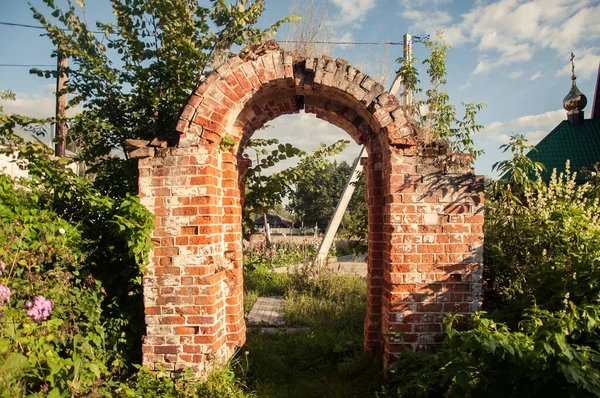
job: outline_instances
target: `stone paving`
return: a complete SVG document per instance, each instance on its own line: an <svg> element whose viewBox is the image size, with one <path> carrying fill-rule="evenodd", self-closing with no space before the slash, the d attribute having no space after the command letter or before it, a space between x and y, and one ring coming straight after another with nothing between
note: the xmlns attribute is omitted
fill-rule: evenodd
<svg viewBox="0 0 600 398"><path fill-rule="evenodd" d="M283 315L284 305L284 298L280 296L275 296L271 297L259 297L248 315L247 326L265 326L269 325L280 326L284 325Z"/></svg>

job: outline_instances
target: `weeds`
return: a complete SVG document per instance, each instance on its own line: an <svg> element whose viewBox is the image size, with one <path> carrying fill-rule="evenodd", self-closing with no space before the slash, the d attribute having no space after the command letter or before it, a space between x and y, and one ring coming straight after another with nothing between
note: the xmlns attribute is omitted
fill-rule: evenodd
<svg viewBox="0 0 600 398"><path fill-rule="evenodd" d="M281 330L275 333L265 333L259 328L248 330L247 342L243 349L247 353L248 365L247 380L248 386L258 397L361 397L374 396L374 392L380 384L380 371L373 360L365 356L362 345L363 337L363 323L366 312L366 282L363 278L336 275L324 268L319 269L312 264L306 263L287 274L275 274L266 269L258 269L245 273L246 300L255 300L256 293L284 295L286 299L284 319L287 327L300 328L294 332Z"/></svg>

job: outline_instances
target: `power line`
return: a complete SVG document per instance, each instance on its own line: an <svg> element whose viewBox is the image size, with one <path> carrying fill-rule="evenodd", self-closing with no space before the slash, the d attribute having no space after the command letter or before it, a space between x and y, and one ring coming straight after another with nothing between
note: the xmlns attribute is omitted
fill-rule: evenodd
<svg viewBox="0 0 600 398"><path fill-rule="evenodd" d="M0 25L4 25L8 26L17 27L29 28L38 29L46 29L45 27L41 26L32 25L26 24L14 23L8 22L4 22L0 21ZM74 30L59 28L58 29L64 32L71 32ZM92 33L97 34L102 34L106 32L101 31L89 31Z"/></svg>
<svg viewBox="0 0 600 398"><path fill-rule="evenodd" d="M406 43L402 42L394 42L390 41L380 42L362 42L340 41L311 41L289 40L278 40L279 43L285 43L308 44L322 44L345 45L385 45L402 46ZM424 42L429 39L429 35L425 36L413 36L411 43L415 43Z"/></svg>
<svg viewBox="0 0 600 398"><path fill-rule="evenodd" d="M48 64L0 64L0 67L56 67L56 65Z"/></svg>
<svg viewBox="0 0 600 398"><path fill-rule="evenodd" d="M312 41L290 40L278 40L278 42L283 43L306 44L321 44L344 45L375 45L379 46L386 45L398 46L402 46L406 43L402 42L383 41L385 42L363 42L341 41ZM25 24L6 22L1 22L0 20L0 25L5 25L9 26L29 28L40 29L45 29L45 27ZM428 34L427 36L413 36L411 42L414 43L424 42L430 38ZM98 34L102 34L106 32L101 31L91 31L91 33ZM73 30L65 29L59 29L66 32L70 32Z"/></svg>
<svg viewBox="0 0 600 398"><path fill-rule="evenodd" d="M24 24L15 23L7 22L0 22L0 25L14 26L17 27L33 28L38 29L45 29L45 27L41 26L30 25Z"/></svg>

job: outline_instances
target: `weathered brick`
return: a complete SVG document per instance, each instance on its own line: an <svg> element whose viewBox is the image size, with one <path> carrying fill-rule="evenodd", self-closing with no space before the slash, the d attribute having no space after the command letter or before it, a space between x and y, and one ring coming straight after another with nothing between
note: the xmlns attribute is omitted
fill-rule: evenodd
<svg viewBox="0 0 600 398"><path fill-rule="evenodd" d="M245 187L241 176L247 167L240 163L234 153L222 153L219 146L225 132L244 148L255 130L279 115L297 112L296 95L307 95L304 110L347 131L354 139L367 145L370 157L361 162L365 167L369 221L367 315L365 323L365 350L374 355L381 352L387 361L409 348L420 350L441 340L443 312L467 313L480 307L481 281L483 179L469 175L463 179L459 174L471 172L469 156L451 155L450 166L443 171L445 147L422 150L418 141L423 135L410 126L399 102L372 79L342 61L323 56L317 59L298 60L277 50L260 49L257 53L232 58L207 77L185 103L176 129L181 133L179 148L159 149L155 157L140 160L139 192L143 202L155 215L154 252L144 278L145 311L148 335L143 346L144 364L152 368L160 365L171 371L188 366L201 373L209 353L219 361L226 361L234 348L244 342L243 300L241 266L241 206ZM381 338L394 326L405 335L401 339ZM241 110L235 121L229 119L233 109ZM215 272L224 264L232 268L224 272Z"/></svg>

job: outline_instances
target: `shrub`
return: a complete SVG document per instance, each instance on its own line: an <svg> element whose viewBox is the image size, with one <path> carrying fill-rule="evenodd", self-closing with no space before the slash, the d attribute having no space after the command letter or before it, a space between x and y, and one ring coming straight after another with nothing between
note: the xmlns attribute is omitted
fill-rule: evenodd
<svg viewBox="0 0 600 398"><path fill-rule="evenodd" d="M0 280L6 300L2 300L0 331L0 386L12 396L49 392L52 396L78 394L111 386L110 378L124 374L135 358L141 344L139 337L143 332L141 297L141 275L149 246L152 217L136 198L130 196L117 200L102 194L89 181L76 176L57 161L50 159L43 148L30 145L20 147L19 156L25 159L30 178L17 181L0 174L0 241L5 242L0 248L0 261L5 265Z"/></svg>

